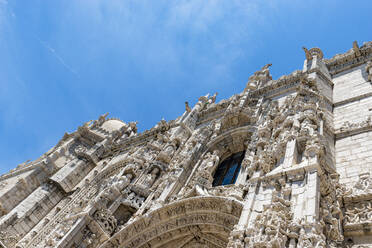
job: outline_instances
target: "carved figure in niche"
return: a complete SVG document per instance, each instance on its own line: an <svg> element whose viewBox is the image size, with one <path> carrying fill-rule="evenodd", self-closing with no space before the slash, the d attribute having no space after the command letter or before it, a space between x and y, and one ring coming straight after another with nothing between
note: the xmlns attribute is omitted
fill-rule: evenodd
<svg viewBox="0 0 372 248"><path fill-rule="evenodd" d="M162 161L166 163L169 163L171 160L174 154L178 148L180 144L180 142L178 139L174 139L169 143L171 144L166 145L165 149L159 153L157 160Z"/></svg>
<svg viewBox="0 0 372 248"><path fill-rule="evenodd" d="M95 198L93 203L98 209L107 208L110 202L114 201L117 197L121 195L122 190L126 188L130 183L133 177L134 176L130 173L127 174L119 176L116 175L111 177L108 182L106 186L102 192L98 194L99 195Z"/></svg>
<svg viewBox="0 0 372 248"><path fill-rule="evenodd" d="M315 125L313 121L306 117L305 117L301 124L300 134L306 136L313 136L315 133L316 128L317 130L317 125Z"/></svg>
<svg viewBox="0 0 372 248"><path fill-rule="evenodd" d="M275 160L273 156L272 155L272 151L270 146L266 145L263 147L258 146L257 149L257 154L256 158L257 164L256 166L262 170L265 174L271 171L275 163Z"/></svg>
<svg viewBox="0 0 372 248"><path fill-rule="evenodd" d="M82 242L82 246L78 246L81 247L88 248L95 247L97 244L98 240L96 234L91 231L87 226L82 232L83 234Z"/></svg>
<svg viewBox="0 0 372 248"><path fill-rule="evenodd" d="M256 166L257 164L253 162L254 158L254 151L250 150L247 150L244 158L241 165L243 170L246 170L249 178L253 175L254 171L256 171L257 167Z"/></svg>
<svg viewBox="0 0 372 248"><path fill-rule="evenodd" d="M129 185L133 177L133 175L132 174L129 174L125 175L119 176L117 181L113 183L111 187L115 188L116 190L120 192L121 191Z"/></svg>
<svg viewBox="0 0 372 248"><path fill-rule="evenodd" d="M143 180L141 184L145 187L149 189L151 188L151 187L154 183L158 177L160 173L160 171L158 167L153 167L150 173L149 173L145 175Z"/></svg>
<svg viewBox="0 0 372 248"><path fill-rule="evenodd" d="M268 116L266 116L262 123L259 125L258 130L258 136L259 140L258 141L258 145L262 146L266 145L269 141L271 137L272 125L272 121L270 117Z"/></svg>
<svg viewBox="0 0 372 248"><path fill-rule="evenodd" d="M318 223L305 223L304 219L302 219L301 223L302 223L299 235L297 247L306 248L326 248L326 241L325 243L326 238L324 234L322 232L323 225ZM307 231L306 230L306 229L311 229Z"/></svg>
<svg viewBox="0 0 372 248"><path fill-rule="evenodd" d="M283 126L287 127L292 135L297 135L301 127L301 126L298 115L294 115L292 114L287 116L283 123Z"/></svg>
<svg viewBox="0 0 372 248"><path fill-rule="evenodd" d="M304 153L305 157L310 158L312 158L316 156L319 156L325 153L325 150L324 145L322 145L317 137L315 135L315 139L314 137L306 141L305 149Z"/></svg>
<svg viewBox="0 0 372 248"><path fill-rule="evenodd" d="M215 169L219 162L219 160L218 151L216 150L212 153L210 153L210 152L206 154L203 161L201 165L201 170L203 170L211 174L213 173Z"/></svg>
<svg viewBox="0 0 372 248"><path fill-rule="evenodd" d="M158 133L156 137L156 139L154 143L158 148L159 148L169 140L167 136L161 133Z"/></svg>
<svg viewBox="0 0 372 248"><path fill-rule="evenodd" d="M213 134L211 138L211 140L212 140L217 137L220 133L222 124L220 121L215 121L217 122L214 122L213 130Z"/></svg>
<svg viewBox="0 0 372 248"><path fill-rule="evenodd" d="M194 139L196 138L190 138L190 140L186 143L184 148L181 151L177 159L177 162L180 163L186 159L190 159L193 153L197 143L198 142Z"/></svg>
<svg viewBox="0 0 372 248"><path fill-rule="evenodd" d="M233 125L235 125L238 123L238 119L237 118L233 118L231 119L231 116L234 116L234 112L236 114L238 114L239 110L238 112L239 99L239 95L235 95L231 97L230 103L225 112L224 118L223 122L227 124L227 122L232 122ZM230 117L228 117L229 115Z"/></svg>

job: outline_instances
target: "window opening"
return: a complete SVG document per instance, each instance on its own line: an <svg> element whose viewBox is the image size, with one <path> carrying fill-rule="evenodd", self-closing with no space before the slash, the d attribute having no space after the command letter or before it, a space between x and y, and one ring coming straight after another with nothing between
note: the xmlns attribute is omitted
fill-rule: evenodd
<svg viewBox="0 0 372 248"><path fill-rule="evenodd" d="M232 155L226 159L221 163L219 165L214 175L214 180L212 185L215 186L233 184L235 183L240 170L242 161L244 157L245 152L244 151L242 152L236 153Z"/></svg>

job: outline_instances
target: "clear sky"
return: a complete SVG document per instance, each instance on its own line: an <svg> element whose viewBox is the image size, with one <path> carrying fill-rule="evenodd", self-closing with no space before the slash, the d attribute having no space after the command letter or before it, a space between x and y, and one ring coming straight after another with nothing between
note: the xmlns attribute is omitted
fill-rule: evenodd
<svg viewBox="0 0 372 248"><path fill-rule="evenodd" d="M327 58L350 49L355 39L361 44L372 39L372 0L351 1L337 0L318 1L308 0L192 0L165 1L121 0L60 0L0 0L0 175L28 159L34 160L55 145L66 131L71 132L88 120L97 119L99 115L109 112L111 117L117 117L127 122L137 120L140 132L150 128L162 118L170 121L183 113L185 100L194 104L199 96L215 92L219 93L217 101L242 91L249 76L267 63L272 63L271 72L274 79L302 68L305 57L301 47L320 47Z"/></svg>

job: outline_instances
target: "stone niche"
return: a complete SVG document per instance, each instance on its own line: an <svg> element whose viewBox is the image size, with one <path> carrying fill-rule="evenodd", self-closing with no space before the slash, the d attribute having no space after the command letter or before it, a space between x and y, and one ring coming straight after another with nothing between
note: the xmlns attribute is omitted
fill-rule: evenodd
<svg viewBox="0 0 372 248"><path fill-rule="evenodd" d="M118 225L123 225L128 222L128 221L134 214L134 213L138 210L133 207L127 205L121 204L115 211L113 215L117 221Z"/></svg>

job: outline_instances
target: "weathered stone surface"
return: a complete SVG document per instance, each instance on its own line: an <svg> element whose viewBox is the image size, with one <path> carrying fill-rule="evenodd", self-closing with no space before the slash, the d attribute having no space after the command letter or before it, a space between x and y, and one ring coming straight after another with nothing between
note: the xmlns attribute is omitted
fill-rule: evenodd
<svg viewBox="0 0 372 248"><path fill-rule="evenodd" d="M194 107L186 102L184 114L173 121L162 120L151 129L137 134L136 122L126 123L116 118L107 118L107 114L84 124L71 134L66 133L56 146L35 161L24 163L0 178L0 247L100 247L104 248L119 247L210 247L249 248L372 247L372 60L372 42L359 47L355 41L351 50L327 60L319 48L305 49L305 60L302 71L298 70L277 80L272 79L268 64L252 75L243 90L230 98L216 102L217 93L200 97ZM215 183L222 176L222 183Z"/></svg>

